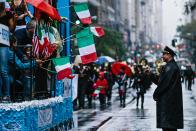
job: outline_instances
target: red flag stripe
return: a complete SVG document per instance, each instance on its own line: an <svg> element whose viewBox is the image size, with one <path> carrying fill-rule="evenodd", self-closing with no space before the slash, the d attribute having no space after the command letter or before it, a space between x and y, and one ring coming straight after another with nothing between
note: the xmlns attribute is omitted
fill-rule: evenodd
<svg viewBox="0 0 196 131"><path fill-rule="evenodd" d="M89 18L84 18L80 19L83 24L91 24L92 23L91 18L92 17L87 17Z"/></svg>
<svg viewBox="0 0 196 131"><path fill-rule="evenodd" d="M63 70L59 72L58 71L57 78L59 80L61 80L65 78L65 77L69 77L72 73L71 68L67 68Z"/></svg>
<svg viewBox="0 0 196 131"><path fill-rule="evenodd" d="M95 62L97 60L97 56L96 52L92 53L87 55L81 56L82 63L85 64L92 63L90 62Z"/></svg>
<svg viewBox="0 0 196 131"><path fill-rule="evenodd" d="M39 58L39 40L38 36L34 36L32 41L33 47L34 45L33 52L33 56Z"/></svg>

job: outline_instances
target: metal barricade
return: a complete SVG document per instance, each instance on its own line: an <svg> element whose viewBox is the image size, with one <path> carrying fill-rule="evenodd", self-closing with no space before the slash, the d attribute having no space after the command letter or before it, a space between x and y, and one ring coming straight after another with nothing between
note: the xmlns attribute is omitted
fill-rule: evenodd
<svg viewBox="0 0 196 131"><path fill-rule="evenodd" d="M16 53L14 50L14 69L13 76L14 80L12 90L12 97L14 102L17 101L26 100L39 99L43 99L56 96L55 95L56 79L56 74L47 70L44 70L44 68L41 68L37 66L35 66L35 59L33 56L33 50L32 45L28 44L29 45L17 45L16 48L20 49L29 48L30 50L29 58L28 58L27 62L30 62L30 68L22 70L23 71L25 72L26 71L28 72L26 76L23 77L25 78L21 80L24 81L25 82L20 82L22 81L17 79L20 77L25 74L19 74L19 76L16 74L18 70L21 73L21 70L16 68L16 61L15 59ZM25 90L29 91L29 98L25 99L25 97L24 93L28 93L23 91L27 91ZM22 86L23 90L22 91L17 89L18 88L16 84L17 84L20 83L19 85ZM50 70L54 70L54 66L51 61L51 63L47 63L49 64L51 65L50 68ZM46 89L43 90L43 85L45 81L47 81L45 87L46 85ZM43 75L40 71L48 72L45 74L43 79L42 75ZM25 86L24 83L26 84L26 87L23 86ZM25 89L28 87L29 87L29 89ZM42 79L41 81L40 83L40 79ZM44 78L44 82L42 81ZM47 64L46 63L46 68L47 66Z"/></svg>

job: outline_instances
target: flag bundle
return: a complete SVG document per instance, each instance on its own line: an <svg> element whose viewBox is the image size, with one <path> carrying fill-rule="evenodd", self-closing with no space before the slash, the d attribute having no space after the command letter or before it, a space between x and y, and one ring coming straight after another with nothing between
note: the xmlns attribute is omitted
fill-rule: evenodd
<svg viewBox="0 0 196 131"><path fill-rule="evenodd" d="M37 26L37 30L35 35L34 36L32 40L33 50L33 56L37 58L46 58L50 57L57 48L56 44L50 42L50 36L54 36L53 35L50 31L50 28L52 27L48 27L47 26L48 30L47 32L44 28L42 28L39 26Z"/></svg>
<svg viewBox="0 0 196 131"><path fill-rule="evenodd" d="M95 62L97 60L97 56L96 52L94 39L93 35L100 37L104 35L105 34L104 29L98 26L94 26L96 27L87 27L83 29L83 30L76 34L77 42L79 49L80 57L81 55L82 64L87 64L93 62ZM90 24L92 23L92 19L89 11L87 3L81 3L74 5L74 9L81 22L84 24Z"/></svg>
<svg viewBox="0 0 196 131"><path fill-rule="evenodd" d="M82 3L74 5L74 8L76 13L80 20L83 24L91 24L92 22L92 18L89 11L88 6L86 3ZM95 35L99 37L103 36L105 34L103 28L98 26L94 27L90 27L90 31Z"/></svg>
<svg viewBox="0 0 196 131"><path fill-rule="evenodd" d="M83 64L87 64L93 62L97 60L97 56L95 46L93 34L90 32L89 28L85 28L85 29L76 34L78 46L79 47L79 51L81 58Z"/></svg>
<svg viewBox="0 0 196 131"><path fill-rule="evenodd" d="M68 57L63 57L61 58L55 58L54 57L53 62L55 66L55 68L57 72L57 79L60 80L64 79L65 77L70 78L71 78L72 71L71 69L70 58Z"/></svg>
<svg viewBox="0 0 196 131"><path fill-rule="evenodd" d="M42 56L43 56L47 58L51 56L54 51L55 49L56 51L57 46L55 44L51 44L47 38L44 38L44 48L42 52Z"/></svg>

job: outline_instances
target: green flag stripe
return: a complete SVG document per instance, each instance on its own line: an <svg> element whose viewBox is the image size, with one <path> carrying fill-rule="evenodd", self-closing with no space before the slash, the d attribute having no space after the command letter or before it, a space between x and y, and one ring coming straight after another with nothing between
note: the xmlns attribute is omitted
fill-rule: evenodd
<svg viewBox="0 0 196 131"><path fill-rule="evenodd" d="M76 34L76 38L84 37L89 35L93 33L90 32L90 28L88 27L84 29L83 30Z"/></svg>
<svg viewBox="0 0 196 131"><path fill-rule="evenodd" d="M88 10L88 5L85 3L81 3L83 4L78 4L74 6L75 11L78 12L86 10Z"/></svg>
<svg viewBox="0 0 196 131"><path fill-rule="evenodd" d="M62 58L57 58L53 59L53 62L55 66L62 65L69 63L70 63L69 57L64 57Z"/></svg>
<svg viewBox="0 0 196 131"><path fill-rule="evenodd" d="M94 44L94 40L93 35L87 35L89 36L79 38L77 39L78 45L79 49L80 48Z"/></svg>

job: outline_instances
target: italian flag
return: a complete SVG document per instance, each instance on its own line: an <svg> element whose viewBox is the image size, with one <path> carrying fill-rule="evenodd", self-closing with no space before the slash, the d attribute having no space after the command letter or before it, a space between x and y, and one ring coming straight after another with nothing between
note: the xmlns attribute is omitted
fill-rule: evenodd
<svg viewBox="0 0 196 131"><path fill-rule="evenodd" d="M103 88L99 87L97 88L96 88L94 92L91 96L95 97L99 94L101 89Z"/></svg>
<svg viewBox="0 0 196 131"><path fill-rule="evenodd" d="M97 56L95 47L93 35L89 30L90 29L85 29L81 31L82 32L77 33L76 38L77 36L77 41L79 49L79 51L81 58L83 64L85 64L93 62L97 60Z"/></svg>
<svg viewBox="0 0 196 131"><path fill-rule="evenodd" d="M105 35L105 33L102 27L96 26L98 27L90 27L90 31L96 36L101 37Z"/></svg>
<svg viewBox="0 0 196 131"><path fill-rule="evenodd" d="M70 61L69 57L64 57L60 58L55 58L54 57L53 62L55 66L55 68L57 72L57 79L60 80L64 79L66 77L70 78L70 77L72 73Z"/></svg>
<svg viewBox="0 0 196 131"><path fill-rule="evenodd" d="M77 15L83 24L91 24L92 23L91 18L91 17L88 7L86 3L82 3L80 4L76 4L74 7L75 10Z"/></svg>

